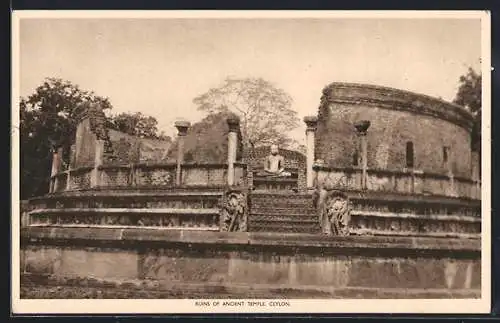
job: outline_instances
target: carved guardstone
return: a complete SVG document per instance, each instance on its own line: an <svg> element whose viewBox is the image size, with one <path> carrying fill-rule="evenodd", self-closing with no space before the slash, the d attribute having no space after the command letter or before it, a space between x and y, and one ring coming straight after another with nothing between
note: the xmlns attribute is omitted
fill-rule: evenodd
<svg viewBox="0 0 500 323"><path fill-rule="evenodd" d="M316 192L316 206L321 227L323 234L331 236L333 235L340 236L346 236L350 234L349 225L351 216L350 213L349 197L343 192L336 190L327 190L323 188Z"/></svg>
<svg viewBox="0 0 500 323"><path fill-rule="evenodd" d="M236 231L243 232L247 231L247 193L240 191L229 191L225 193L223 198L220 216L220 230L224 232L232 232Z"/></svg>

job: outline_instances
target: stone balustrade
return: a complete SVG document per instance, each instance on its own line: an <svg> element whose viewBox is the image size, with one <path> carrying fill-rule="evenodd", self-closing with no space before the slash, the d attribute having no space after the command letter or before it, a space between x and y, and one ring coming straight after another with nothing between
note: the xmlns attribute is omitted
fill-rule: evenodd
<svg viewBox="0 0 500 323"><path fill-rule="evenodd" d="M51 193L56 193L75 190L84 190L93 188L134 187L179 187L176 182L176 172L177 166L174 164L162 164L159 163L155 164L101 165L95 169L91 167L83 167L62 172L56 174L51 177ZM181 164L180 181L180 187L224 187L227 183L228 168L226 164ZM246 165L241 163L234 163L234 186L245 186L247 183L247 174ZM91 179L94 171L97 171L96 182L94 186Z"/></svg>
<svg viewBox="0 0 500 323"><path fill-rule="evenodd" d="M314 168L314 180L317 187L321 186L343 190L359 190L401 193L415 195L430 195L456 197L479 200L481 196L480 181L475 181L468 178L429 173L419 172L415 170L401 171L396 171L372 169L367 169L365 189L362 182L363 174L362 169L354 168L339 168L315 165Z"/></svg>

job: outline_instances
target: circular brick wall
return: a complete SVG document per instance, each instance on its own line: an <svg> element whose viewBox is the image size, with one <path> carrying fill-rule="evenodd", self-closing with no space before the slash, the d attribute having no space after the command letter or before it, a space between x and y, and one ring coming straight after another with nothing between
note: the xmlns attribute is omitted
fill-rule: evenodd
<svg viewBox="0 0 500 323"><path fill-rule="evenodd" d="M360 146L353 123L360 120L368 120L372 123L367 133L368 151L368 167L372 169L401 170L406 169L406 148L408 142L412 142L414 151L414 169L430 173L447 175L451 169L455 176L470 177L471 163L470 136L473 118L464 108L432 97L390 88L369 85L338 83L333 83L324 88L318 115L318 126L316 132L316 141L315 158L323 160L328 165L334 167L355 167L353 161ZM447 154L448 162L444 161Z"/></svg>

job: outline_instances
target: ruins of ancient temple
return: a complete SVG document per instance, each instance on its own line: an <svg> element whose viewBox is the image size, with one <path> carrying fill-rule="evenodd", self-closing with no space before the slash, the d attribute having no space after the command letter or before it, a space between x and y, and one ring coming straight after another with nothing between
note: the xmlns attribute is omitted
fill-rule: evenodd
<svg viewBox="0 0 500 323"><path fill-rule="evenodd" d="M50 191L47 195L32 199L22 222L21 263L22 297L70 297L124 297L181 298L199 295L230 295L236 298L269 297L429 298L456 298L479 297L481 286L481 190L479 154L471 148L472 115L463 108L428 96L390 88L357 84L333 83L324 88L317 116L305 117L307 154L280 149L289 177L263 177L258 174L270 147L258 147L247 154L240 154L239 119L227 119L227 150L221 164L187 163L184 157L184 139L190 128L189 122L177 122L176 159L166 158L171 147L161 142L147 142L105 128L99 108L86 107L81 113L70 164L66 170L61 167L61 150L54 152ZM56 292L47 286L59 286Z"/></svg>

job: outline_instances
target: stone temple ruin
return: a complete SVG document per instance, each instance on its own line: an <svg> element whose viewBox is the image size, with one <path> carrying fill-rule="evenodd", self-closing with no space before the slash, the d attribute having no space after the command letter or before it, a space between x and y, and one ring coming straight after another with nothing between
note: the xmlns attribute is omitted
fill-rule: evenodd
<svg viewBox="0 0 500 323"><path fill-rule="evenodd" d="M29 202L30 211L23 214L21 233L21 295L25 298L178 298L231 296L237 298L267 297L376 298L460 298L479 297L481 285L480 250L481 220L479 154L471 148L472 117L464 108L426 96L390 88L356 84L334 83L324 88L317 116L305 117L307 154L281 149L289 176L259 176L270 147L257 148L249 154L240 155L239 119L228 118L226 163L217 164L184 163L184 137L189 131L190 123L176 122L178 131L176 160L164 159L168 147L156 142L145 143L104 128L100 109L87 108L82 110L69 169L61 169L61 150L54 153L50 192Z"/></svg>

